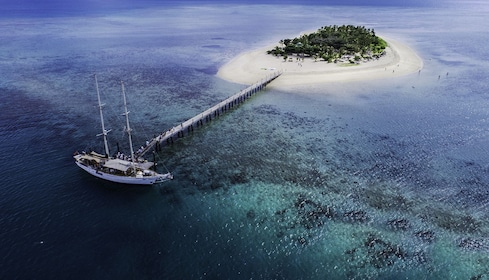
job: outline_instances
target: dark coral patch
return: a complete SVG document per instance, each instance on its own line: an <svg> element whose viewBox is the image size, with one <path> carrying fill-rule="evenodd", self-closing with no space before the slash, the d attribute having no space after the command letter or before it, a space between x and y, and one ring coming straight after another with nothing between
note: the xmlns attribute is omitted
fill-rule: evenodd
<svg viewBox="0 0 489 280"><path fill-rule="evenodd" d="M361 223L368 222L370 219L368 215L365 211L361 210L353 210L351 211L345 212L343 215L345 221L355 223Z"/></svg>
<svg viewBox="0 0 489 280"><path fill-rule="evenodd" d="M399 245L395 245L378 237L371 233L370 233L365 240L361 246L348 250L345 252L350 262L354 263L360 261L359 266L364 267L366 263L378 269L381 269L393 265L396 261L404 259L407 257L407 253ZM421 260L424 257L420 256Z"/></svg>
<svg viewBox="0 0 489 280"><path fill-rule="evenodd" d="M409 221L406 219L400 218L402 219L395 219L387 221L387 223L388 227L392 230L398 230L403 231L407 230L411 227Z"/></svg>
<svg viewBox="0 0 489 280"><path fill-rule="evenodd" d="M246 215L248 219L255 219L256 215L255 211L251 209L251 210L248 211Z"/></svg>
<svg viewBox="0 0 489 280"><path fill-rule="evenodd" d="M415 233L415 235L423 241L429 243L433 242L435 238L435 232L430 230L422 230Z"/></svg>
<svg viewBox="0 0 489 280"><path fill-rule="evenodd" d="M325 223L325 219L332 218L336 215L335 210L331 207L322 205L309 199L304 198L303 196L299 196L299 197L294 204L298 211L299 216L301 225L308 229L321 226Z"/></svg>

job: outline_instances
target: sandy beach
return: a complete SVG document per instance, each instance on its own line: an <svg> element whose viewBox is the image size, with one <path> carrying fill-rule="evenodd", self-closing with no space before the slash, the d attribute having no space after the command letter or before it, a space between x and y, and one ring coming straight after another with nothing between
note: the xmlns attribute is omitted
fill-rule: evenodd
<svg viewBox="0 0 489 280"><path fill-rule="evenodd" d="M267 54L266 51L274 48L276 44L255 50L243 53L239 55L221 67L216 75L225 80L237 83L246 84L251 84L260 80L275 71L283 71L283 75L268 86L281 90L292 90L298 88L312 88L333 82L344 82L381 79L390 78L409 74L420 71L423 66L423 61L414 51L404 44L388 38L382 37L388 44L385 53L380 59L363 62L359 64L336 63L328 63L321 60L315 61L311 58L307 58L303 61L297 61L295 57L290 61L286 61L281 57L277 57Z"/></svg>

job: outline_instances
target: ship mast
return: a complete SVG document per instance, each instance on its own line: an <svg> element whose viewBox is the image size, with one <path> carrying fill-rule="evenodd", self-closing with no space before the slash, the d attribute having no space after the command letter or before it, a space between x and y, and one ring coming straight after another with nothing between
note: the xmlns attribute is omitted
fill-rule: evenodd
<svg viewBox="0 0 489 280"><path fill-rule="evenodd" d="M124 109L124 114L126 118L126 131L128 134L129 144L130 148L131 158L132 162L134 162L134 153L131 134L132 129L130 127L128 115L129 115L129 111L127 109L127 105L125 91L124 85L123 81L121 81L122 93L123 93Z"/></svg>
<svg viewBox="0 0 489 280"><path fill-rule="evenodd" d="M102 104L101 102L98 84L97 77L98 76L94 75L95 79L96 91L97 91L98 103L100 115L101 122L102 132L101 134L97 134L97 136L99 136L103 135L105 149L105 153L106 157L109 157L110 153L109 152L107 137L108 132L110 132L110 130L106 130L105 128L103 114L102 109L105 104Z"/></svg>

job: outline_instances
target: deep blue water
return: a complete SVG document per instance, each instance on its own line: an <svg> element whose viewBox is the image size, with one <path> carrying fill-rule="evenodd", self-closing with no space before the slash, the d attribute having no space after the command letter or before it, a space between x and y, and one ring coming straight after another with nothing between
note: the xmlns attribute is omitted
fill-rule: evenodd
<svg viewBox="0 0 489 280"><path fill-rule="evenodd" d="M0 202L0 279L232 279L489 279L489 232L487 211L489 206L488 103L488 23L485 19L489 7L483 1L428 3L405 2L379 3L374 7L351 1L346 8L333 1L327 5L268 4L253 5L238 2L224 5L191 3L182 4L146 2L135 7L128 2L117 10L113 4L88 10L85 2L78 2L83 8L62 7L55 0L45 7L25 1L7 5L12 13L2 13L0 28L0 135L0 165L4 172ZM375 28L377 33L403 42L417 51L425 63L422 72L390 80L332 84L322 89L299 92L281 92L269 88L235 110L171 145L158 154L159 168L174 171L174 181L148 188L118 186L92 178L74 165L71 155L75 150L102 149L101 139L94 136L100 132L93 74L97 72L108 127L111 150L127 149L122 116L120 80L125 82L136 146L245 87L215 78L218 67L242 51L262 46L329 24L355 24Z"/></svg>
<svg viewBox="0 0 489 280"><path fill-rule="evenodd" d="M194 6L205 5L226 5L230 4L241 5L273 4L278 5L329 6L352 6L375 7L433 7L450 5L458 2L451 0L436 1L432 0L406 0L398 1L380 0L376 1L360 0L278 0L207 0L203 1L197 0L186 0L182 1L170 0L149 0L133 1L129 0L107 1L102 1L80 0L68 2L61 0L46 0L41 2L34 0L20 0L16 1L8 0L4 0L0 16L54 17L75 16L102 15L108 12L123 11L128 11L136 9L143 9L153 7L172 7L176 5Z"/></svg>

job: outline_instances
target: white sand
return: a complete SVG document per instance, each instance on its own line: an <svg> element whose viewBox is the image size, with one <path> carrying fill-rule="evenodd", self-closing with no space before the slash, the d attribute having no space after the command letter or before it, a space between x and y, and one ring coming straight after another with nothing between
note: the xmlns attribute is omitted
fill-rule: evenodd
<svg viewBox="0 0 489 280"><path fill-rule="evenodd" d="M423 66L423 62L419 56L410 48L396 41L382 37L388 44L388 48L386 48L386 54L379 59L361 63L360 65L328 63L322 60L315 61L311 58L307 58L303 61L298 62L293 55L293 62L286 61L281 57L276 57L272 55L266 54L267 50L273 49L276 45L274 45L241 54L220 68L217 74L217 76L225 80L242 84L251 84L260 80L273 72L282 70L283 74L279 78L272 82L269 86L280 90L291 90L299 88L316 87L333 82L343 82L382 79L395 77L409 74L421 70Z"/></svg>

